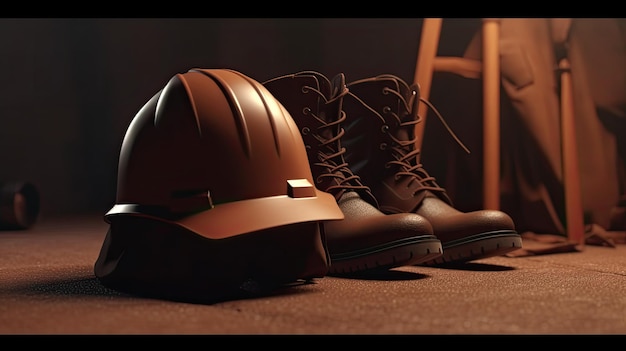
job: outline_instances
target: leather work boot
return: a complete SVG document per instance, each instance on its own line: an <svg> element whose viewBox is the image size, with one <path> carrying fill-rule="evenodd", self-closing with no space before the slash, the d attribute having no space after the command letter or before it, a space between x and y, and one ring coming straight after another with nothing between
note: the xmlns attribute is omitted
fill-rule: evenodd
<svg viewBox="0 0 626 351"><path fill-rule="evenodd" d="M349 95L344 100L343 109L346 114L344 142L347 151L344 157L354 173L359 175L363 183L369 186L377 200L381 211L388 214L415 213L427 218L433 227L435 235L442 241L443 255L422 263L429 266L470 261L503 254L521 248L522 241L510 216L500 211L492 210L482 210L465 213L455 209L445 190L437 184L436 179L428 174L420 162L419 150L416 145L415 126L421 120L417 113L419 94L417 85L410 86L395 75L382 75L348 83Z"/></svg>
<svg viewBox="0 0 626 351"><path fill-rule="evenodd" d="M274 78L263 83L266 88L281 102L295 121L302 134L316 187L335 196L338 204L345 216L343 220L324 222L323 228L330 257L329 275L345 275L375 269L385 269L408 265L414 265L434 259L442 254L441 241L433 235L433 230L429 222L421 216L410 213L384 214L378 209L376 200L368 187L361 182L359 176L353 173L344 160L345 149L340 145L344 132L341 125L345 118L342 108L342 100L347 92L344 75L339 73L332 81L320 73L311 71L304 71L298 73Z"/></svg>

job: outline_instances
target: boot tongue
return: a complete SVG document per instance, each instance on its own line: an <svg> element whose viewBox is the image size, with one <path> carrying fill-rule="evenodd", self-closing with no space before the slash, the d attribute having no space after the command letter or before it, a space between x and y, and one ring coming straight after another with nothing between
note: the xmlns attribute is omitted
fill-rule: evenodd
<svg viewBox="0 0 626 351"><path fill-rule="evenodd" d="M327 100L325 101L320 101L318 108L318 117L328 124L338 121L341 117L342 101L343 94L346 89L345 79L344 75L341 73L335 76L331 81L327 79L318 79L319 89ZM329 140L337 136L341 128L339 124L326 128L322 128L318 131L323 138Z"/></svg>
<svg viewBox="0 0 626 351"><path fill-rule="evenodd" d="M325 95L328 99L328 103L325 109L330 117L327 117L326 121L330 122L338 120L341 116L342 104L344 95L347 90L344 73L339 73L329 82L329 86L323 88L326 88Z"/></svg>
<svg viewBox="0 0 626 351"><path fill-rule="evenodd" d="M328 96L332 99L340 96L341 93L346 89L346 85L345 76L343 73L339 73L332 79L331 86L331 90L329 95Z"/></svg>
<svg viewBox="0 0 626 351"><path fill-rule="evenodd" d="M397 103L394 104L395 111L399 119L398 124L403 124L403 126L398 125L395 129L395 137L402 142L412 141L412 143L403 147L404 150L408 153L414 149L415 137L415 124L409 123L414 121L418 118L417 113L417 104L414 103L417 99L417 91L414 90L415 86L409 86L403 81L399 79L394 79L396 90L402 98L397 98ZM415 160L416 163L419 160ZM414 164L413 161L410 163Z"/></svg>
<svg viewBox="0 0 626 351"><path fill-rule="evenodd" d="M341 97L346 89L345 75L342 73L338 74L331 80L320 74L315 72L309 72L305 75L308 75L316 80L316 87L323 95L326 99L328 104L333 108L338 107L339 106L335 105L341 101L335 101Z"/></svg>
<svg viewBox="0 0 626 351"><path fill-rule="evenodd" d="M319 73L313 72L308 73L314 78L315 78L317 84L316 88L328 99L330 98L332 91L332 83L326 77Z"/></svg>
<svg viewBox="0 0 626 351"><path fill-rule="evenodd" d="M404 81L399 81L397 85L399 94L404 99L398 99L398 114L402 122L409 122L416 119L417 107L416 101L418 100L417 90L415 90L416 85L408 86ZM412 130L415 128L409 128Z"/></svg>

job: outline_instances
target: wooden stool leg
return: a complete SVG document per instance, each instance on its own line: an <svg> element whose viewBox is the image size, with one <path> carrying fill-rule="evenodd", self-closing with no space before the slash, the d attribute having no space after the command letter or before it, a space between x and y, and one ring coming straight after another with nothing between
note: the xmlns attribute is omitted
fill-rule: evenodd
<svg viewBox="0 0 626 351"><path fill-rule="evenodd" d="M423 22L417 59L414 78L414 82L419 84L420 88L420 96L428 101L434 68L434 63L437 52L439 41L442 22L442 18L425 18ZM417 149L421 149L423 138L426 119L427 105L420 101L418 108L418 114L422 119L422 123L417 124L415 131L417 139Z"/></svg>
<svg viewBox="0 0 626 351"><path fill-rule="evenodd" d="M566 228L568 239L572 242L577 244L582 248L585 243L583 209L581 197L581 192L576 135L573 102L573 91L569 60L566 57L559 62L559 69L561 73L561 124L562 144L563 166L563 176L565 199L566 221Z"/></svg>
<svg viewBox="0 0 626 351"><path fill-rule="evenodd" d="M483 142L483 152L484 156L483 165L483 206L485 209L500 210L500 69L499 46L499 36L500 24L498 19L484 19L482 28L483 44Z"/></svg>
<svg viewBox="0 0 626 351"><path fill-rule="evenodd" d="M485 209L499 210L500 206L500 73L499 40L500 21L496 19L484 19L482 26L483 53L482 68L478 70L474 67L475 63L470 60L443 58L437 57L437 53L442 23L442 18L426 18L423 22L414 81L419 84L421 97L428 100L431 87L432 78L438 61L456 73L465 76L473 76L482 70L483 88L483 129L484 135L483 150L484 154L483 181L483 203ZM416 126L417 148L421 149L426 121L427 105L419 102L418 113L422 118L422 122Z"/></svg>

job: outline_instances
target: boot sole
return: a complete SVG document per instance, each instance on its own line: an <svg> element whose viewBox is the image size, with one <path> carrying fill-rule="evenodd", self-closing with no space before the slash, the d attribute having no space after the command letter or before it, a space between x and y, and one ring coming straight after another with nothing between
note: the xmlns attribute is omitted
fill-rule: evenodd
<svg viewBox="0 0 626 351"><path fill-rule="evenodd" d="M369 248L346 253L336 254L330 253L330 267L328 275L342 276L349 275L366 271L391 268L410 265L415 265L441 256L443 252L441 241L434 236L421 236L404 239Z"/></svg>
<svg viewBox="0 0 626 351"><path fill-rule="evenodd" d="M499 231L483 233L447 243L443 243L443 254L435 259L424 261L420 265L429 266L440 266L466 262L495 256L499 256L522 248L522 238L516 231Z"/></svg>

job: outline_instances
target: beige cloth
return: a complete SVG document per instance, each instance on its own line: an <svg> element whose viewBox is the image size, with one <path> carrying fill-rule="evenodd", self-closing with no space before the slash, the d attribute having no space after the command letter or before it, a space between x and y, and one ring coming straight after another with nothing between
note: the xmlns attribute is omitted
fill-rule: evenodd
<svg viewBox="0 0 626 351"><path fill-rule="evenodd" d="M519 232L565 236L565 208L561 148L559 80L551 20L544 18L503 18L500 22L499 41L502 89L501 100L501 209L512 216ZM581 193L585 225L595 224L610 231L624 231L626 223L624 161L626 153L626 97L626 19L595 19L573 18L566 41L574 94L574 108ZM431 121L427 122L422 150L422 162L447 190L457 208L463 211L480 209L482 205L482 108L481 81L435 71L430 99L463 142L473 152L469 155L452 142L446 131ZM466 58L481 59L481 32L478 22L475 35L460 51ZM446 33L453 33L456 20L443 20L448 32L442 32L441 42L450 42L453 38L446 37Z"/></svg>
<svg viewBox="0 0 626 351"><path fill-rule="evenodd" d="M503 112L502 156L505 167L503 184L513 184L512 189L502 188L503 192L513 191L512 202L503 205L515 218L521 230L542 233L564 234L564 203L562 186L563 182L558 85L558 76L555 72L556 60L549 19L533 18L506 18L501 20L500 47L503 94L511 100L512 113ZM572 20L567 43L574 91L574 104L582 198L586 223L595 223L605 228L609 226L611 210L618 202L624 188L620 174L623 164L618 154L616 130L609 129L599 117L598 110L608 111L618 124L626 122L626 42L624 19L576 19ZM468 46L466 57L480 58L480 36ZM520 119L511 123L505 119ZM522 128L506 128L515 125Z"/></svg>

